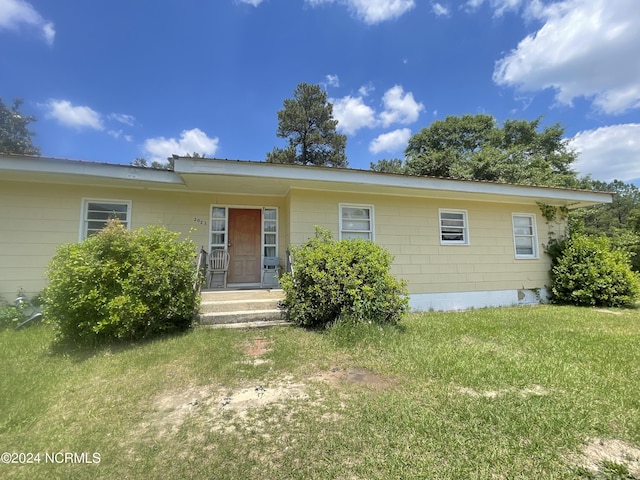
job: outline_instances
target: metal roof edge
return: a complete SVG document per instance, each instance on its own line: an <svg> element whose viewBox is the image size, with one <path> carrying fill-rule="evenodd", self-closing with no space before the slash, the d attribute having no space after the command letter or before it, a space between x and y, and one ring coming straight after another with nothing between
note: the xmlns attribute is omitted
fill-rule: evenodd
<svg viewBox="0 0 640 480"><path fill-rule="evenodd" d="M98 177L115 179L130 180L169 184L184 184L182 178L173 171L163 170L127 165L74 160L37 156L32 156L8 154L0 154L0 170L11 171L48 173Z"/></svg>
<svg viewBox="0 0 640 480"><path fill-rule="evenodd" d="M176 174L212 174L246 176L298 180L325 181L345 183L362 183L381 186L398 187L421 190L442 190L456 192L516 196L537 197L547 199L552 198L569 202L612 203L614 193L556 187L512 184L486 181L437 177L418 176L329 167L306 166L239 160L208 159L187 157L177 157L174 162Z"/></svg>

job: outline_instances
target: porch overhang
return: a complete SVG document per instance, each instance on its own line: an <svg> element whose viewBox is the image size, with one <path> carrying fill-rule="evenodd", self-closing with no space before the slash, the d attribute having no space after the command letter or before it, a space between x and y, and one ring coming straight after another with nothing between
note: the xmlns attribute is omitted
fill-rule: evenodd
<svg viewBox="0 0 640 480"><path fill-rule="evenodd" d="M391 174L362 170L277 164L263 162L179 157L175 158L173 171L162 170L124 165L6 154L0 154L0 171L2 180L132 188L139 189L244 195L285 196L294 189L424 198L434 198L529 205L539 203L566 207L571 209L613 202L613 193L540 186L517 185L482 181Z"/></svg>
<svg viewBox="0 0 640 480"><path fill-rule="evenodd" d="M195 191L255 195L285 196L291 189L299 189L425 198L437 198L502 203L534 204L539 203L566 207L570 209L613 202L613 193L550 187L518 185L482 181L449 179L445 178L400 175L361 170L278 164L261 162L180 157L175 159L175 173L181 177L190 191Z"/></svg>

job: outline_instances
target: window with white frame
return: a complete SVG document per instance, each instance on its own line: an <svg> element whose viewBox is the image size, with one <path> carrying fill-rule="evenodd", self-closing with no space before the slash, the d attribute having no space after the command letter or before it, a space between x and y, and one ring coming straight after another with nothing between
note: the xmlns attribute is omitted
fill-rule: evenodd
<svg viewBox="0 0 640 480"><path fill-rule="evenodd" d="M210 227L210 244L211 250L216 249L226 249L227 243L227 207L212 206L211 210Z"/></svg>
<svg viewBox="0 0 640 480"><path fill-rule="evenodd" d="M80 237L81 241L102 230L110 219L118 219L126 228L130 228L131 205L131 201L105 200L83 199L82 222Z"/></svg>
<svg viewBox="0 0 640 480"><path fill-rule="evenodd" d="M467 210L448 210L440 209L439 212L440 236L440 243L443 245L469 245L469 238L467 214Z"/></svg>
<svg viewBox="0 0 640 480"><path fill-rule="evenodd" d="M374 213L372 205L339 204L340 211L339 226L340 239L359 239L374 240Z"/></svg>
<svg viewBox="0 0 640 480"><path fill-rule="evenodd" d="M263 208L263 257L277 257L277 240L278 235L277 226L277 208Z"/></svg>
<svg viewBox="0 0 640 480"><path fill-rule="evenodd" d="M536 230L536 217L532 214L512 214L515 255L516 259L533 259L538 258L537 233Z"/></svg>

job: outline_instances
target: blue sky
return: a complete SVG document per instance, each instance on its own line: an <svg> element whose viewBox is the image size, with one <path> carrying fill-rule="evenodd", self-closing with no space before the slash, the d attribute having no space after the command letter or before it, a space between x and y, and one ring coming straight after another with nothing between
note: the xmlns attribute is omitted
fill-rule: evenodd
<svg viewBox="0 0 640 480"><path fill-rule="evenodd" d="M0 96L8 105L16 97L24 98L23 112L37 116L35 141L45 156L127 164L138 157L163 161L170 155L197 152L216 158L263 160L272 147L286 144L276 136L277 112L299 82L322 84L333 104L340 131L346 134L349 167L368 169L370 162L385 158L401 158L409 136L449 115L487 113L499 120L543 118L543 125L562 123L571 146L581 152L576 166L580 172L604 180L639 181L640 173L640 0L217 0L168 1L0 0Z"/></svg>

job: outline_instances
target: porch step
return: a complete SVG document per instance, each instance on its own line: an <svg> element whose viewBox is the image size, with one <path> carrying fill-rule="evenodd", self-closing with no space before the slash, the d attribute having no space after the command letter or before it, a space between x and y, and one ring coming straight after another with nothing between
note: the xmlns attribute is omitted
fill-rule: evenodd
<svg viewBox="0 0 640 480"><path fill-rule="evenodd" d="M235 326L240 327L249 323L256 327L261 326L270 326L275 323L285 323L283 313L277 306L284 297L283 291L279 289L269 290L240 290L206 291L201 292L202 299L197 321L202 325L213 326Z"/></svg>

